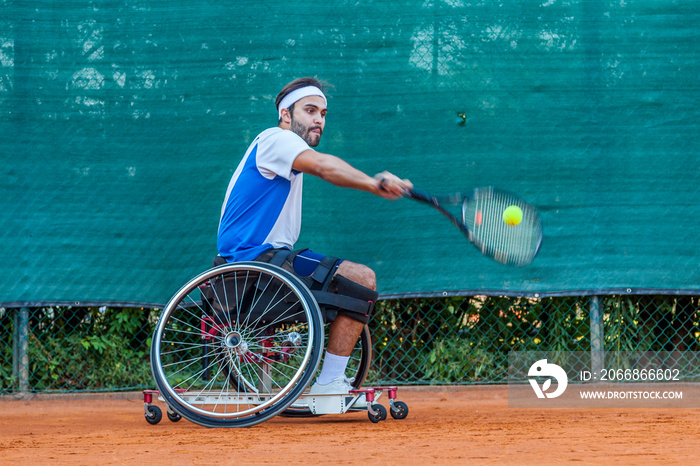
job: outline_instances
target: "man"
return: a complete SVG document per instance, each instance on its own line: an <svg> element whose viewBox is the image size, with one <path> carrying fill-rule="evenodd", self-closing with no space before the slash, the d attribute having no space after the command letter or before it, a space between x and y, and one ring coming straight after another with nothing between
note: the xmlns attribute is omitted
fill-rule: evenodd
<svg viewBox="0 0 700 466"><path fill-rule="evenodd" d="M387 199L399 199L413 184L386 171L371 177L337 157L313 150L319 143L325 126L327 107L324 85L314 78L300 78L286 85L276 98L278 125L259 134L250 146L231 179L223 206L217 241L219 254L229 262L253 260L274 249L292 249L300 233L301 221L301 205L303 174L314 175L337 186L362 190ZM366 322L347 313L339 312L329 329L329 339L320 375L311 389L311 393L346 394L352 387L344 375L350 355ZM334 273L376 293L376 280L374 272L367 266L341 259L334 264ZM306 250L296 256L293 263L294 272L303 278L313 274L319 263L324 259L323 255Z"/></svg>

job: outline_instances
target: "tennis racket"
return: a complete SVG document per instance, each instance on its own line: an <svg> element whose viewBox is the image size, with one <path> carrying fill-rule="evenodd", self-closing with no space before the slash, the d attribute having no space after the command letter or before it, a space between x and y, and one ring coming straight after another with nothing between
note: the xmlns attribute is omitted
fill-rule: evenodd
<svg viewBox="0 0 700 466"><path fill-rule="evenodd" d="M523 266L531 263L539 251L542 239L542 227L540 217L536 208L522 199L512 194L493 187L475 188L468 196L461 193L439 197L414 189L407 192L406 197L431 205L446 217L485 255L501 263L516 266ZM444 208L443 205L461 205L461 220Z"/></svg>

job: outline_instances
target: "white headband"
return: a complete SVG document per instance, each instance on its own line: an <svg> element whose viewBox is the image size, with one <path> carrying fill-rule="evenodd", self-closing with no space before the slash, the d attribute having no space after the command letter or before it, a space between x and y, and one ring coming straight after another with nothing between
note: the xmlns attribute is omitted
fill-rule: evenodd
<svg viewBox="0 0 700 466"><path fill-rule="evenodd" d="M319 88L315 86L307 86L295 90L286 95L282 100L279 105L278 110L279 114L279 118L282 118L281 109L287 109L295 103L301 99L310 96L316 95L322 97L324 100L324 102L327 106L327 101L325 96Z"/></svg>

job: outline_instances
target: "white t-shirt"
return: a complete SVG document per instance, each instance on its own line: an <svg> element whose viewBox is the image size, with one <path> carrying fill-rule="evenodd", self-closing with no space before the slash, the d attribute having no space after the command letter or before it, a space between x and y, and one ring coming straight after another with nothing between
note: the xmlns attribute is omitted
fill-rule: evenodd
<svg viewBox="0 0 700 466"><path fill-rule="evenodd" d="M303 173L292 170L293 162L300 153L311 148L301 137L289 130L274 127L261 132L252 143L231 178L222 208L217 241L219 254L229 261L240 261L253 260L268 249L286 247L291 249L300 235L301 219Z"/></svg>

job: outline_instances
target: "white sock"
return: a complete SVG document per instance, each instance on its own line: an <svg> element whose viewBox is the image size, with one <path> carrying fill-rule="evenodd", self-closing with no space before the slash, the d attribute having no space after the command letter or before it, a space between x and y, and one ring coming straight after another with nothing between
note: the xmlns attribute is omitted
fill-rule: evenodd
<svg viewBox="0 0 700 466"><path fill-rule="evenodd" d="M318 378L317 383L321 385L327 385L337 378L344 375L346 369L349 361L349 357L338 356L327 351L326 352L321 372Z"/></svg>

